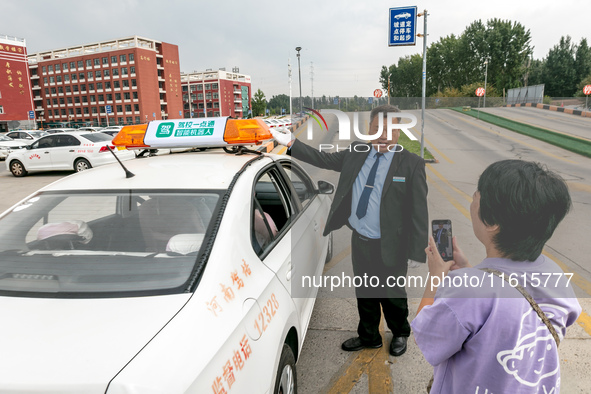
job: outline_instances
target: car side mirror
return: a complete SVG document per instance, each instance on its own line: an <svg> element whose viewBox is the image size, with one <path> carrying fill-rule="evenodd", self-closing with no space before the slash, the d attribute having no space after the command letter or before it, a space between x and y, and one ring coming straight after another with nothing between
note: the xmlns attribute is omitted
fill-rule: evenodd
<svg viewBox="0 0 591 394"><path fill-rule="evenodd" d="M335 187L332 183L325 181L321 180L319 181L318 182L318 190L320 194L333 194L335 189Z"/></svg>

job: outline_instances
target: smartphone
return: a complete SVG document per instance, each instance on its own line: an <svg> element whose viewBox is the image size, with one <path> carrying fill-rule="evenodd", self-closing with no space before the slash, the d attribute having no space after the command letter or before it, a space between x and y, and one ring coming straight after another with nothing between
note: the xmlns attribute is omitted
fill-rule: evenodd
<svg viewBox="0 0 591 394"><path fill-rule="evenodd" d="M444 261L448 261L453 260L452 231L452 225L451 220L432 220L432 233L436 243L438 251L440 255Z"/></svg>

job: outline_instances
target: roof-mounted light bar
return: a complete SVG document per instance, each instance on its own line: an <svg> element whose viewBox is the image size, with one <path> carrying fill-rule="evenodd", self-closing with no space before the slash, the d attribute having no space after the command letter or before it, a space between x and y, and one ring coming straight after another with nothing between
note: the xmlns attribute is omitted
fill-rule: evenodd
<svg viewBox="0 0 591 394"><path fill-rule="evenodd" d="M261 119L230 119L227 117L182 119L153 121L143 125L126 126L113 138L113 144L117 146L124 146L129 149L201 147L222 147L232 145L246 145L259 144L263 141L273 138L268 127Z"/></svg>

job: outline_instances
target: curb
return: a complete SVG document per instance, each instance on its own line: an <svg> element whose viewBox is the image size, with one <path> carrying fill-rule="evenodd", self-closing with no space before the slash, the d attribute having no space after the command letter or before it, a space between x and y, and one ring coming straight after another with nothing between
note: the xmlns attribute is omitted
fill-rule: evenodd
<svg viewBox="0 0 591 394"><path fill-rule="evenodd" d="M576 110L571 108L567 108L561 107L545 104L537 103L538 104L530 103L521 103L519 104L504 105L503 107L531 107L548 110L553 111L566 113L584 117L591 117L591 111Z"/></svg>

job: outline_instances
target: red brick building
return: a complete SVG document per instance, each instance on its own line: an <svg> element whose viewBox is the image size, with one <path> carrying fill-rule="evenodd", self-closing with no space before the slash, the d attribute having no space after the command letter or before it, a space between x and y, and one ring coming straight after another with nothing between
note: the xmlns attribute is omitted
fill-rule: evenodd
<svg viewBox="0 0 591 394"><path fill-rule="evenodd" d="M248 117L251 106L251 79L249 75L240 74L238 69L234 68L232 72L228 72L223 69L216 71L195 72L187 74L182 74L181 80L182 84L184 115L185 118L228 116L235 118L244 118ZM189 86L191 94L189 102Z"/></svg>
<svg viewBox="0 0 591 394"><path fill-rule="evenodd" d="M0 132L15 128L34 128L34 120L29 120L29 113L34 110L29 75L29 71L27 62L26 41L19 38L0 35Z"/></svg>
<svg viewBox="0 0 591 394"><path fill-rule="evenodd" d="M150 39L134 36L125 38L37 53L28 56L34 102L37 120L45 127L50 126L97 124L106 125L108 107L112 108L108 120L110 125L138 124L153 120L182 118L182 100L178 46Z"/></svg>

